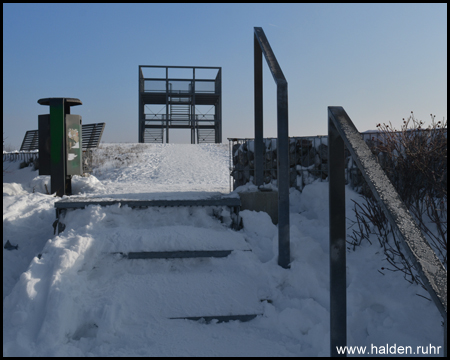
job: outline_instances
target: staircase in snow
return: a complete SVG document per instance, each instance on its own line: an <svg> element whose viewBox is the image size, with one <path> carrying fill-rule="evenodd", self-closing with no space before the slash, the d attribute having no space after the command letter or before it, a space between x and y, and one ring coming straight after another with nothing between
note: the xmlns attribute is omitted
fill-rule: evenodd
<svg viewBox="0 0 450 360"><path fill-rule="evenodd" d="M239 275L241 281L237 284L227 279L227 274L217 268L221 263L215 263L211 262L211 266L203 264L204 271L200 277L195 267L200 265L193 260L210 259L220 258L216 261L225 261L228 256L234 253L250 250L244 238L238 233L232 232L234 235L229 248L201 249L190 250L180 249L145 251L119 252L111 254L119 258L134 261L169 261L175 264L180 262L191 261L193 274L190 274L189 270L181 272L178 276L171 276L171 280L166 289L166 297L163 302L153 293L148 279L140 285L146 294L146 301L154 300L154 304L160 307L159 313L166 314L169 319L179 319L198 320L202 319L207 323L216 319L217 323L238 320L243 322L251 320L262 313L260 301L257 297L254 281L248 274ZM216 197L202 199L186 200L107 200L99 198L68 198L55 202L56 213L55 230L58 229L58 234L64 230L63 222L65 214L68 210L81 209L89 205L96 205L107 206L117 204L134 208L158 207L163 206L173 207L188 206L228 206L233 220L232 227L237 230L240 225L239 209L240 205L240 198L232 197ZM221 309L220 313L204 313L202 309L197 309L195 303L198 296L207 297L211 302L212 307ZM176 290L187 285L191 290L189 294L179 294ZM168 276L157 272L152 274L151 279L157 280L158 276ZM211 285L207 288L203 285L206 278ZM129 299L129 307L138 299ZM122 287L130 286L126 280Z"/></svg>

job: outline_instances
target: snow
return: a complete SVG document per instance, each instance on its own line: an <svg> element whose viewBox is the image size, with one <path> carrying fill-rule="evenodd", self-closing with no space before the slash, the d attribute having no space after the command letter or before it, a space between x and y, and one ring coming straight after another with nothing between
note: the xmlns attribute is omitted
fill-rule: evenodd
<svg viewBox="0 0 450 360"><path fill-rule="evenodd" d="M3 176L3 245L8 239L19 250L3 250L3 356L329 356L328 183L316 181L304 187L302 193L291 188L290 199L291 269L283 269L277 265L278 232L267 213L245 210L240 212L244 227L239 231L231 230L222 219L229 215L229 210L219 207L163 208L134 209L113 205L108 207L90 206L83 210L68 211L64 219L66 230L54 236L52 224L55 219L54 202L60 199L46 193L50 189L49 176L40 176L30 167L19 170L19 162L4 162L8 172ZM229 193L228 145L107 144L97 151L101 159L90 177L73 176L73 198L90 197L140 199L194 199ZM404 280L401 273L382 270L386 263L376 240L347 252L348 345L355 346L400 346L443 346L442 318L433 303L416 294L429 297L423 289ZM128 260L121 254L131 251L167 251L172 250L234 250L227 258ZM225 323L169 319L175 317L221 315L260 314L249 322L232 321ZM351 200L360 201L359 195L346 188L346 213L349 229L354 218ZM236 191L253 191L252 186L246 185Z"/></svg>

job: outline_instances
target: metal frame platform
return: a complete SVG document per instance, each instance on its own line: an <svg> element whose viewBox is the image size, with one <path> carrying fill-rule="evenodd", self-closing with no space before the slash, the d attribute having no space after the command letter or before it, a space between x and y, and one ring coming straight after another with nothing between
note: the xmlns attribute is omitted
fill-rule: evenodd
<svg viewBox="0 0 450 360"><path fill-rule="evenodd" d="M191 133L191 144L200 143L222 143L222 105L221 67L181 66L167 66L139 65L139 119L138 142L144 143L169 143L169 129L189 129ZM192 74L188 77L171 76L171 70L181 69ZM197 105L208 105L214 108L214 113L202 114ZM153 114L147 105L153 106L159 105L160 111ZM212 77L199 74L204 70L216 72ZM146 72L150 72L152 76L145 76Z"/></svg>

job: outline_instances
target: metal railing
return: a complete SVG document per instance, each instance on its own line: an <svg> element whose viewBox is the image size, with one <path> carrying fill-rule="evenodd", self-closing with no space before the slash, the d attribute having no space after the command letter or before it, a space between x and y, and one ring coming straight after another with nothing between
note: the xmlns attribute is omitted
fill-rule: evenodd
<svg viewBox="0 0 450 360"><path fill-rule="evenodd" d="M263 73L262 62L262 54L264 56L277 86L277 163L278 195L278 264L284 268L288 268L290 263L290 238L289 205L289 158L288 103L288 89L287 82L262 28L260 27L254 27L254 98L255 120L255 179L257 187L263 185L263 149L264 145L263 140L263 98L262 77Z"/></svg>
<svg viewBox="0 0 450 360"><path fill-rule="evenodd" d="M346 227L345 206L344 145L347 147L374 196L397 234L403 243L407 254L415 266L423 282L431 297L444 319L444 356L446 356L447 342L447 271L423 235L395 189L368 146L363 140L350 118L342 107L328 107L328 137L329 179L330 263L330 343L332 356L338 356L337 347L345 347L347 342L346 303Z"/></svg>
<svg viewBox="0 0 450 360"><path fill-rule="evenodd" d="M145 120L146 122L151 121L159 121L174 120L178 120L178 118L173 118L172 115L174 114L169 114L168 116L165 114L145 114ZM193 120L198 121L215 121L216 118L214 114L196 114L193 116L188 114L185 116L186 120L184 121L192 121L189 119L193 118Z"/></svg>
<svg viewBox="0 0 450 360"><path fill-rule="evenodd" d="M14 151L16 152L3 152L3 162L10 161L10 162L21 161L27 162L34 161L39 159L39 151L18 151L20 152ZM93 149L89 148L82 151L82 159L83 173L87 174L88 173L92 173L92 163Z"/></svg>
<svg viewBox="0 0 450 360"><path fill-rule="evenodd" d="M34 160L38 158L39 156L39 152L37 151L21 151L17 152L3 152L3 161L16 161L20 160L28 162L32 159Z"/></svg>
<svg viewBox="0 0 450 360"><path fill-rule="evenodd" d="M170 94L187 94L198 93L213 94L218 93L215 84L215 80L171 80L168 81L160 79L144 79L144 88L143 92L148 93L164 93L168 92ZM165 87L168 86L168 89Z"/></svg>

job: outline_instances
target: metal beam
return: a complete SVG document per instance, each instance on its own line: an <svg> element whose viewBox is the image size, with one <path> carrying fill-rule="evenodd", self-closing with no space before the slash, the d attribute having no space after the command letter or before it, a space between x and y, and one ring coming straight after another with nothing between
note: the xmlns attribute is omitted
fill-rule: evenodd
<svg viewBox="0 0 450 360"><path fill-rule="evenodd" d="M254 114L255 118L254 123L255 138L254 142L255 166L255 185L258 186L263 185L263 152L264 148L263 139L263 66L262 51L255 32L254 37Z"/></svg>
<svg viewBox="0 0 450 360"><path fill-rule="evenodd" d="M209 323L213 320L217 320L217 323L227 322L231 321L235 321L246 322L251 320L262 314L253 314L249 315L238 315L216 316L208 316L186 317L174 317L169 319L185 319L190 320L197 321L201 319L204 319L205 323Z"/></svg>
<svg viewBox="0 0 450 360"><path fill-rule="evenodd" d="M220 97L219 95L218 101L215 107L215 118L217 126L216 134L216 138L215 142L218 143L222 143L222 68L219 68L215 81L216 87L219 89L215 89L215 93L219 92ZM218 82L218 87L217 85Z"/></svg>
<svg viewBox="0 0 450 360"><path fill-rule="evenodd" d="M220 69L220 67L214 67L196 66L176 66L158 65L140 65L141 68L187 68L206 69Z"/></svg>
<svg viewBox="0 0 450 360"><path fill-rule="evenodd" d="M144 131L145 131L143 127L145 117L144 112L144 106L142 96L143 91L144 93L144 83L142 70L140 65L139 67L138 80L138 142L140 143L144 143Z"/></svg>
<svg viewBox="0 0 450 360"><path fill-rule="evenodd" d="M260 27L255 27L254 30L256 38L265 57L273 77L277 86L281 82L286 82L285 77L274 54L262 28Z"/></svg>
<svg viewBox="0 0 450 360"><path fill-rule="evenodd" d="M231 254L233 250L199 250L195 251L163 251L141 252L130 252L126 255L128 259L162 259L185 258L195 258L212 257L219 258L226 257Z"/></svg>
<svg viewBox="0 0 450 360"><path fill-rule="evenodd" d="M344 143L332 121L329 119L328 126L329 192L329 250L330 282L330 352L332 357L341 356L345 356L345 354L338 354L337 347L343 347L347 345L346 294L346 225L345 202L345 168Z"/></svg>
<svg viewBox="0 0 450 360"><path fill-rule="evenodd" d="M192 89L192 100L190 106L190 116L191 136L191 144L195 144L196 143L195 138L196 137L195 130L195 115L196 111L195 106L195 87L196 89L195 82L196 81L195 74L195 67L193 70Z"/></svg>
<svg viewBox="0 0 450 360"><path fill-rule="evenodd" d="M169 119L169 88L168 71L168 67L166 67L166 108L166 119ZM166 143L169 143L169 121L167 121L166 124Z"/></svg>
<svg viewBox="0 0 450 360"><path fill-rule="evenodd" d="M287 87L287 82L279 82L277 85L277 168L278 188L278 221L279 243L279 264L285 268L289 267L290 261L290 237L289 204L289 190L290 186L289 165L289 147L288 124L288 110Z"/></svg>
<svg viewBox="0 0 450 360"><path fill-rule="evenodd" d="M192 80L193 79L179 78L169 78L169 80L174 81L183 81L187 82ZM217 80L213 79L195 79L195 81L200 82L214 82ZM143 78L143 80L158 81L163 81L166 79L164 78ZM188 92L187 94L189 94Z"/></svg>

